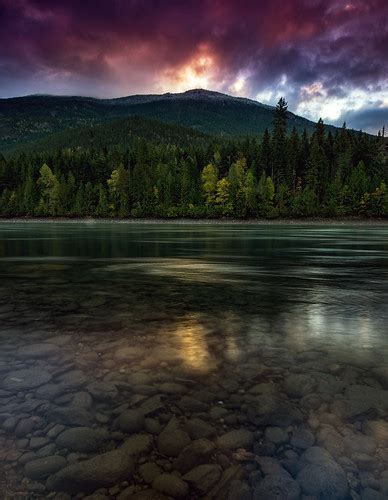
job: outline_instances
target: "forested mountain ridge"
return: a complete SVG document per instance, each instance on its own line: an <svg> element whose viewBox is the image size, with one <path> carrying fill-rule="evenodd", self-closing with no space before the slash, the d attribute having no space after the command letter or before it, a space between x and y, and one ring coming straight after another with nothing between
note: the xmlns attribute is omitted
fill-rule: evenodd
<svg viewBox="0 0 388 500"><path fill-rule="evenodd" d="M146 117L134 115L124 118L94 125L71 128L45 136L32 142L15 146L9 153L13 154L23 152L29 153L36 152L55 152L59 150L73 149L98 150L116 148L122 150L130 148L140 141L157 144L171 144L181 147L195 146L199 147L208 145L214 139L209 135L188 127L166 123Z"/></svg>
<svg viewBox="0 0 388 500"><path fill-rule="evenodd" d="M0 152L17 149L55 133L71 128L88 127L133 115L143 116L160 120L166 122L191 127L198 131L224 136L249 135L256 135L264 133L265 128L271 129L274 108L249 99L234 97L215 92L198 89L178 94L146 95L137 95L114 99L99 99L88 97L38 95L6 99L0 99ZM289 130L294 127L301 133L305 127L311 133L315 127L311 121L288 112Z"/></svg>
<svg viewBox="0 0 388 500"><path fill-rule="evenodd" d="M272 115L273 128L261 135L230 139L208 136L196 131L140 117L131 117L112 125L101 125L92 129L84 128L74 132L80 136L77 140L70 130L66 132L77 146L2 156L0 154L0 216L26 216L170 217L264 217L268 218L287 217L360 215L378 217L388 216L388 157L384 133L376 137L350 131L344 126L333 133L320 120L315 124L313 133L300 132L294 127L289 133L287 105L281 98ZM128 131L136 129L140 135L133 134L128 141Z"/></svg>

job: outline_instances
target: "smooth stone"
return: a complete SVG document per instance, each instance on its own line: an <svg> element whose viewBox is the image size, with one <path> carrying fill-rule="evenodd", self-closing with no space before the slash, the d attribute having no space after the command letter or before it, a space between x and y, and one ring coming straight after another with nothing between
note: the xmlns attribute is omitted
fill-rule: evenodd
<svg viewBox="0 0 388 500"><path fill-rule="evenodd" d="M196 467L184 475L182 479L188 483L199 495L205 495L219 480L221 475L222 469L219 465L213 464L204 464Z"/></svg>
<svg viewBox="0 0 388 500"><path fill-rule="evenodd" d="M252 432L248 430L244 429L236 429L238 430L233 430L217 438L216 442L218 447L223 450L232 450L240 448L244 448L249 449L252 447L254 440L254 436Z"/></svg>
<svg viewBox="0 0 388 500"><path fill-rule="evenodd" d="M164 405L161 399L160 395L155 395L143 402L138 409L145 416L153 415L153 414L158 412L159 410L164 409Z"/></svg>
<svg viewBox="0 0 388 500"><path fill-rule="evenodd" d="M35 427L35 422L33 419L29 418L30 419L23 419L19 421L16 427L14 432L15 432L16 437L20 438L23 437L32 432Z"/></svg>
<svg viewBox="0 0 388 500"><path fill-rule="evenodd" d="M47 384L40 386L36 391L36 396L39 398L46 399L50 401L51 401L57 398L63 394L65 390L61 385L57 384Z"/></svg>
<svg viewBox="0 0 388 500"><path fill-rule="evenodd" d="M76 427L63 431L65 432L60 433L56 440L56 444L71 451L75 451L85 453L89 453L97 451L109 438L109 434L108 431L101 429L94 429L86 427Z"/></svg>
<svg viewBox="0 0 388 500"><path fill-rule="evenodd" d="M19 347L16 353L16 357L22 359L42 359L51 357L56 356L61 352L57 345L53 344L45 343L38 343L31 345L23 346Z"/></svg>
<svg viewBox="0 0 388 500"><path fill-rule="evenodd" d="M174 462L174 468L182 473L188 472L188 471L201 464L207 463L215 449L215 445L210 441L203 438L192 442L182 450L179 454L177 458Z"/></svg>
<svg viewBox="0 0 388 500"><path fill-rule="evenodd" d="M52 379L52 375L48 372L42 369L38 368L32 368L30 369L25 369L13 371L8 374L5 378L2 383L2 387L6 390L16 392L28 390L33 389L47 383Z"/></svg>
<svg viewBox="0 0 388 500"><path fill-rule="evenodd" d="M201 419L197 418L192 418L194 419L187 420L184 426L184 430L188 433L191 439L210 438L214 437L217 432L215 428Z"/></svg>
<svg viewBox="0 0 388 500"><path fill-rule="evenodd" d="M188 434L180 429L177 422L174 417L165 428L159 435L157 438L157 445L160 453L167 456L172 457L177 457L182 450L188 445L190 444L191 440Z"/></svg>
<svg viewBox="0 0 388 500"><path fill-rule="evenodd" d="M327 450L319 447L311 447L304 452L300 460L302 467L296 478L301 487L304 494L332 500L339 500L347 498L349 487L346 475L341 467L333 458Z"/></svg>
<svg viewBox="0 0 388 500"><path fill-rule="evenodd" d="M184 385L172 382L167 382L158 385L158 392L162 394L173 395L183 394L183 393L187 392L187 388Z"/></svg>
<svg viewBox="0 0 388 500"><path fill-rule="evenodd" d="M144 464L142 464L139 468L139 473L145 483L150 484L152 483L155 478L161 474L162 474L163 470L156 464L152 462L148 462Z"/></svg>
<svg viewBox="0 0 388 500"><path fill-rule="evenodd" d="M73 494L76 494L80 492L91 493L99 488L108 488L125 480L129 480L134 468L134 460L129 454L119 448L118 450L110 451L87 460L70 465L48 478L47 485L48 490L53 491L62 491Z"/></svg>
<svg viewBox="0 0 388 500"><path fill-rule="evenodd" d="M177 402L177 406L181 409L182 412L186 413L190 413L203 412L207 410L209 406L205 403L189 396L184 396Z"/></svg>
<svg viewBox="0 0 388 500"><path fill-rule="evenodd" d="M364 425L364 429L366 434L371 436L375 439L379 446L388 447L388 422L383 420L367 420Z"/></svg>
<svg viewBox="0 0 388 500"><path fill-rule="evenodd" d="M71 370L64 374L59 378L59 382L64 389L75 389L79 388L83 386L88 382L88 378L85 373L80 370Z"/></svg>
<svg viewBox="0 0 388 500"><path fill-rule="evenodd" d="M25 475L29 478L34 480L38 480L46 477L66 467L67 463L66 459L63 457L58 455L54 455L43 458L40 458L36 460L29 461L24 468Z"/></svg>
<svg viewBox="0 0 388 500"><path fill-rule="evenodd" d="M30 439L29 446L32 450L36 450L40 448L41 448L49 443L49 440L45 437L33 437Z"/></svg>
<svg viewBox="0 0 388 500"><path fill-rule="evenodd" d="M265 437L276 445L278 445L286 443L289 441L289 436L287 432L283 429L279 427L268 427L265 431Z"/></svg>
<svg viewBox="0 0 388 500"><path fill-rule="evenodd" d="M126 439L121 448L124 452L133 457L137 457L146 453L149 452L152 446L153 440L152 436L144 434L135 434Z"/></svg>
<svg viewBox="0 0 388 500"><path fill-rule="evenodd" d="M267 475L263 480L261 480L255 488L253 494L253 500L299 500L301 493L301 489L299 485L289 474L284 471L284 473Z"/></svg>
<svg viewBox="0 0 388 500"><path fill-rule="evenodd" d="M251 489L247 483L240 480L235 480L231 482L230 487L227 498L227 500L252 500L252 496Z"/></svg>
<svg viewBox="0 0 388 500"><path fill-rule="evenodd" d="M388 389L388 368L387 366L383 366L378 368L374 371L374 373L376 378L380 383L384 389Z"/></svg>
<svg viewBox="0 0 388 500"><path fill-rule="evenodd" d="M382 410L387 411L388 409L388 391L373 387L362 385L350 385L345 391L344 397L345 401L344 416L350 419L367 413L371 411L376 411L378 412Z"/></svg>
<svg viewBox="0 0 388 500"><path fill-rule="evenodd" d="M85 409L71 406L65 407L50 405L47 410L45 416L49 422L61 424L71 426L75 426L90 427L94 423L94 419L91 413L86 410Z"/></svg>
<svg viewBox="0 0 388 500"><path fill-rule="evenodd" d="M144 426L145 419L144 414L139 411L135 410L125 410L119 417L119 425L121 430L126 433L130 434L138 432L142 430Z"/></svg>
<svg viewBox="0 0 388 500"><path fill-rule="evenodd" d="M370 436L359 434L350 434L344 437L343 442L345 449L350 453L361 453L371 455L375 453L377 446L375 439Z"/></svg>
<svg viewBox="0 0 388 500"><path fill-rule="evenodd" d="M301 374L291 374L285 379L283 388L285 393L292 398L301 398L312 392L316 383L309 376Z"/></svg>
<svg viewBox="0 0 388 500"><path fill-rule="evenodd" d="M170 474L162 474L155 478L152 484L152 488L157 491L174 498L187 498L189 490L187 483L178 477L174 475Z"/></svg>
<svg viewBox="0 0 388 500"><path fill-rule="evenodd" d="M118 393L117 387L113 383L101 381L97 381L87 385L87 389L94 399L98 401L112 401L117 397Z"/></svg>
<svg viewBox="0 0 388 500"><path fill-rule="evenodd" d="M294 431L291 438L291 444L294 448L303 449L307 449L313 446L315 442L315 436L307 429L299 428Z"/></svg>
<svg viewBox="0 0 388 500"><path fill-rule="evenodd" d="M88 410L93 407L93 399L91 395L87 392L76 392L73 397L71 401L71 406L74 406L78 408L82 408Z"/></svg>

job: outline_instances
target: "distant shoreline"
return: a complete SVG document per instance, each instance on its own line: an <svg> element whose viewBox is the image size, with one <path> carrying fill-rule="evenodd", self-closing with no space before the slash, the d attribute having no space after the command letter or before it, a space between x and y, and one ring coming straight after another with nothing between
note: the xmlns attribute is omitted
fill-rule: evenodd
<svg viewBox="0 0 388 500"><path fill-rule="evenodd" d="M204 225L224 224L243 225L283 225L318 224L330 225L331 224L340 225L375 224L379 224L383 225L388 224L388 218L378 218L356 217L348 216L350 217L319 217L266 219L262 218L239 219L231 218L211 218L207 219L203 218L198 219L184 218L139 218L120 218L116 217L108 218L80 217L0 217L0 223L21 223L25 222L40 223L50 223L54 222L67 223L93 223L142 224L146 223L151 224L171 224Z"/></svg>

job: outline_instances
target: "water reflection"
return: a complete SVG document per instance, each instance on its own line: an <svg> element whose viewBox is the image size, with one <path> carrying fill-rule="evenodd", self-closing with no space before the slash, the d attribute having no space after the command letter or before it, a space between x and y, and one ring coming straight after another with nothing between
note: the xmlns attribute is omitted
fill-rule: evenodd
<svg viewBox="0 0 388 500"><path fill-rule="evenodd" d="M386 386L388 299L388 229L386 225L370 226L163 225L149 224L1 224L0 229L0 397L6 410L0 411L0 422L6 435L0 441L6 453L0 456L0 464L8 463L5 456L13 457L15 477L19 484L24 470L16 460L30 451L31 437L45 437L52 425L102 427L118 439L116 419L124 410L133 409L155 420L152 432L141 426L141 431L155 437L174 415L190 427L190 417L201 417L217 428L208 430L210 437L241 428L256 433L253 441L240 446L253 450L256 457L270 455L281 461L293 459L298 462L303 449L290 442L291 434L309 430L308 442L325 446L345 468L343 457L355 461L357 474L369 468L355 452L347 451L343 441L349 432L373 437L376 443L369 449L386 450L386 459L373 457L376 471L388 466ZM27 434L21 452L17 452L15 434L19 416L44 423ZM48 382L11 392L23 369L32 381L42 372ZM276 426L285 432L278 445L269 440L267 428ZM257 469L257 457L253 468L247 465L244 476L252 490L256 486L252 471ZM54 438L48 437L49 452L65 454ZM327 427L340 445L337 456L327 435ZM161 461L165 454L154 444L153 452ZM34 344L49 343L36 353ZM115 447L113 436L105 450ZM240 462L233 454L229 463ZM172 458L162 467L172 467ZM360 482L354 491L363 492ZM27 345L27 356L20 348ZM290 472L295 479L298 468Z"/></svg>

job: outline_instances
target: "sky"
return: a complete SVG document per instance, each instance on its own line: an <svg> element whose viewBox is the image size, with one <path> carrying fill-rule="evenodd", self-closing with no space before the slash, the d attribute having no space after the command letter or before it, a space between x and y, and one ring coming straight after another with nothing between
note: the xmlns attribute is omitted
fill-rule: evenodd
<svg viewBox="0 0 388 500"><path fill-rule="evenodd" d="M0 0L0 98L40 93L113 97L142 93L179 92L194 88L203 88L251 98L267 104L275 104L281 95L288 101L290 110L315 121L320 117L326 122L341 125L345 120L349 127L375 133L385 123L388 127L388 0Z"/></svg>

